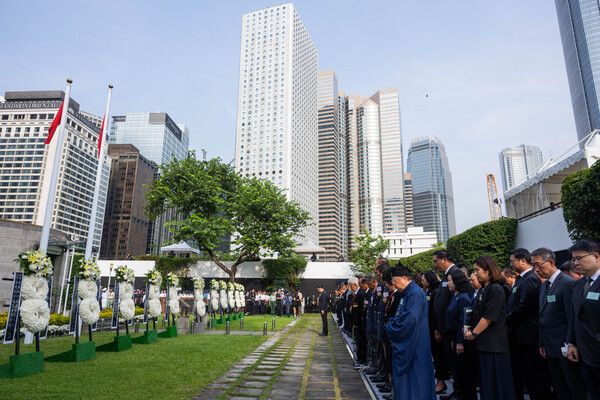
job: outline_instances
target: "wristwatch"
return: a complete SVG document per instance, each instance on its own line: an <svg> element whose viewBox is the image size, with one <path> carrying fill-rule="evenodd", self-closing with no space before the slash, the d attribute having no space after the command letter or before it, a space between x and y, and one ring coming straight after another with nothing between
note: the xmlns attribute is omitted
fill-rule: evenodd
<svg viewBox="0 0 600 400"><path fill-rule="evenodd" d="M478 334L473 331L471 332L473 337L475 338L480 335Z"/></svg>

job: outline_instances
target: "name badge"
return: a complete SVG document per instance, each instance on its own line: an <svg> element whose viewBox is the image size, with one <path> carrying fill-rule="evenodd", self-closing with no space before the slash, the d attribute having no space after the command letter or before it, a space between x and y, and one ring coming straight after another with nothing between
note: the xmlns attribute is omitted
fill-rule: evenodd
<svg viewBox="0 0 600 400"><path fill-rule="evenodd" d="M598 301L600 297L600 293L596 292L588 292L586 298L586 299Z"/></svg>
<svg viewBox="0 0 600 400"><path fill-rule="evenodd" d="M430 299L430 296L426 296L426 298L429 302Z"/></svg>
<svg viewBox="0 0 600 400"><path fill-rule="evenodd" d="M382 288L382 287L379 286L375 289L379 292L381 292Z"/></svg>
<svg viewBox="0 0 600 400"><path fill-rule="evenodd" d="M443 281L445 282L442 282L442 287L447 287L447 282Z"/></svg>
<svg viewBox="0 0 600 400"><path fill-rule="evenodd" d="M364 300L364 305L368 305L368 300Z"/></svg>
<svg viewBox="0 0 600 400"><path fill-rule="evenodd" d="M479 294L479 301L483 300L482 299L482 294Z"/></svg>
<svg viewBox="0 0 600 400"><path fill-rule="evenodd" d="M548 296L547 297L547 301L550 303L556 302L556 296L554 295L550 295Z"/></svg>
<svg viewBox="0 0 600 400"><path fill-rule="evenodd" d="M388 292L384 292L383 295L384 298L386 298L390 295L389 294Z"/></svg>
<svg viewBox="0 0 600 400"><path fill-rule="evenodd" d="M512 292L512 293L516 293L517 289L517 287L513 287Z"/></svg>
<svg viewBox="0 0 600 400"><path fill-rule="evenodd" d="M403 305L404 303L404 298L400 299L399 305Z"/></svg>

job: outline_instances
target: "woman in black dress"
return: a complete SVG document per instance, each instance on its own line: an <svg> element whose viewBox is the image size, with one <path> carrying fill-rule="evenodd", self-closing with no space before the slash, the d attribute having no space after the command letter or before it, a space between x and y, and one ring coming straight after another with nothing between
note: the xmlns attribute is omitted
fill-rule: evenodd
<svg viewBox="0 0 600 400"><path fill-rule="evenodd" d="M431 350L434 364L436 383L435 389L437 394L441 394L445 392L447 388L445 381L450 379L449 372L449 368L446 357L444 352L443 345L441 338L436 339L434 333L434 319L435 319L433 307L435 297L440 287L440 280L438 274L433 270L428 270L423 275L422 282L428 301L428 317L429 325Z"/></svg>
<svg viewBox="0 0 600 400"><path fill-rule="evenodd" d="M512 400L516 399L514 388L510 358L510 353L507 334L505 326L506 308L506 300L503 288L499 283L502 277L499 269L492 256L479 256L474 262L474 272L482 287L474 300L472 329L467 330L464 338L475 342L481 400Z"/></svg>

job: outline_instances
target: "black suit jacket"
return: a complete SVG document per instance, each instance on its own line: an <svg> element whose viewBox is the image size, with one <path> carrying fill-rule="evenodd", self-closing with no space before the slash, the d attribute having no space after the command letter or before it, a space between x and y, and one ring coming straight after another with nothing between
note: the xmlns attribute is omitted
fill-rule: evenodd
<svg viewBox="0 0 600 400"><path fill-rule="evenodd" d="M326 291L324 290L320 293L319 300L319 304L318 308L319 312L324 311L328 312L329 300L329 299Z"/></svg>
<svg viewBox="0 0 600 400"><path fill-rule="evenodd" d="M362 325L362 312L364 301L365 295L363 290L359 288L355 295L354 294L353 302L351 306L351 310L352 322L353 326L360 328Z"/></svg>
<svg viewBox="0 0 600 400"><path fill-rule="evenodd" d="M538 346L539 328L538 320L539 316L539 301L541 281L534 271L530 270L524 277L518 277L513 286L512 291L508 300L507 309L506 324L509 329L509 341L513 343Z"/></svg>
<svg viewBox="0 0 600 400"><path fill-rule="evenodd" d="M585 278L577 280L573 293L573 297L572 316L567 336L567 343L577 346L581 360L586 364L595 368L600 368L600 299L598 298L600 290L600 278L593 282L589 289L587 296L584 298L583 293L585 282Z"/></svg>
<svg viewBox="0 0 600 400"><path fill-rule="evenodd" d="M575 284L575 280L563 273L559 273L550 287L546 296L544 296L544 291L548 281L544 282L541 286L539 300L539 347L544 347L548 356L555 358L562 358L561 348L567 340L567 332L571 315L573 292Z"/></svg>
<svg viewBox="0 0 600 400"><path fill-rule="evenodd" d="M448 306L453 296L450 292L447 286L447 273L449 273L451 269L456 269L457 267L453 264L447 271L442 278L442 282L434 298L433 304L434 320L435 325L433 329L437 329L441 334L448 333L446 326L446 315Z"/></svg>

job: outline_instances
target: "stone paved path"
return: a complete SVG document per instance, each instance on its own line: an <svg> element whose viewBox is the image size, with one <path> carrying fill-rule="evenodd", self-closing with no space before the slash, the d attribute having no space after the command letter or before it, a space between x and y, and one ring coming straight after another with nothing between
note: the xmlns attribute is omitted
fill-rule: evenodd
<svg viewBox="0 0 600 400"><path fill-rule="evenodd" d="M352 368L352 358L340 333L333 325L334 321L330 319L330 335L325 337L317 336L321 329L320 319L318 315L306 314L270 338L226 373L199 393L194 399L327 399L372 399L359 373Z"/></svg>

